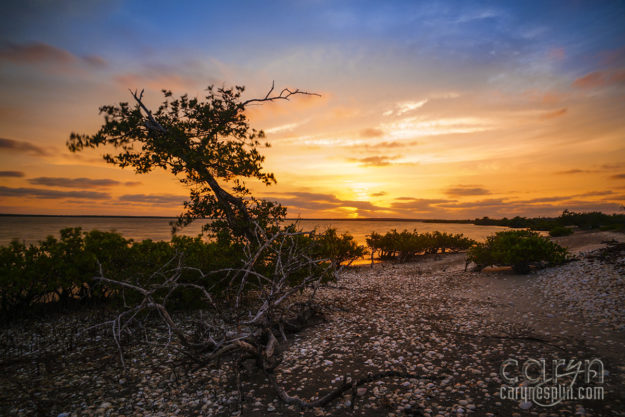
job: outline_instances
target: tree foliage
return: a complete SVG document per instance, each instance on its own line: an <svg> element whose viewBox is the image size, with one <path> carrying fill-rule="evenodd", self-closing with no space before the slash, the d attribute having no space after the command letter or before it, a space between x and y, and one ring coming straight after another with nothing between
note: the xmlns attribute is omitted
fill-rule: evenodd
<svg viewBox="0 0 625 417"><path fill-rule="evenodd" d="M156 272L171 260L177 257L185 264L184 279L194 281L193 269L213 272L206 278L195 283L220 296L225 286L223 279L226 274L214 272L239 264L241 256L241 247L221 241L207 242L201 239L184 236L174 236L171 241L133 241L117 233L94 230L85 233L79 228L68 228L61 230L58 237L50 236L36 244L27 245L14 240L8 246L0 246L0 318L8 319L19 315L44 313L49 311L90 305L103 302L121 303L122 295L130 303L133 297L131 292L121 293L115 289L91 279L99 273L111 278L128 281L141 285L157 285L162 277ZM170 298L170 305L174 308L191 308L195 306L188 294L181 292Z"/></svg>
<svg viewBox="0 0 625 417"><path fill-rule="evenodd" d="M549 235L552 237L559 237L572 235L573 231L571 228L559 225L554 227L549 231Z"/></svg>
<svg viewBox="0 0 625 417"><path fill-rule="evenodd" d="M271 95L273 89L262 99L242 100L243 87L217 88L210 86L204 99L192 98L186 94L174 99L171 91L163 90L164 100L155 112L150 111L143 102L143 93L133 92L134 106L125 101L115 105L105 105L100 108L100 113L104 115L104 125L93 135L72 133L66 145L73 153L88 148L104 147L115 150L104 155L106 161L124 168L131 166L139 175L160 168L169 171L178 177L181 182L190 188L190 197L185 203L185 210L179 217L176 227L182 227L197 218L210 218L216 220L207 226L216 234L222 233L234 238L246 238L253 241L256 224L263 228L275 227L285 214L285 209L278 204L253 198L244 179L254 179L268 185L276 182L274 175L264 171L262 165L264 158L260 151L263 146L268 148L263 131L251 128L244 111L251 103L284 99L296 94L311 94L297 90L284 90L278 95Z"/></svg>
<svg viewBox="0 0 625 417"><path fill-rule="evenodd" d="M355 260L362 257L366 254L366 249L363 245L358 245L354 240L352 235L348 233L339 234L335 228L327 228L324 232L313 235L315 243L317 257L328 259L337 267L344 263L350 264Z"/></svg>
<svg viewBox="0 0 625 417"><path fill-rule="evenodd" d="M605 230L612 230L621 231L625 230L625 214L607 214L599 212L575 212L567 210L563 211L561 215L557 217L541 217L529 218L518 216L509 219L505 217L501 219L492 219L488 217L473 220L474 225L493 225L514 228L529 228L533 230L549 231L554 228L558 227L575 226L581 229L585 230L601 228Z"/></svg>
<svg viewBox="0 0 625 417"><path fill-rule="evenodd" d="M410 232L406 230L399 232L394 229L383 235L373 232L369 235L366 240L372 254L378 253L381 259L397 259L401 262L406 262L414 259L417 255L453 252L467 249L476 242L475 241L460 234L452 234L436 231L432 232L420 233L416 231Z"/></svg>
<svg viewBox="0 0 625 417"><path fill-rule="evenodd" d="M475 262L477 271L489 266L511 266L516 273L529 273L532 267L541 267L560 264L566 261L569 255L566 249L533 231L525 230L516 230L512 231L503 231L487 237L486 241L478 244L469 249L467 263Z"/></svg>

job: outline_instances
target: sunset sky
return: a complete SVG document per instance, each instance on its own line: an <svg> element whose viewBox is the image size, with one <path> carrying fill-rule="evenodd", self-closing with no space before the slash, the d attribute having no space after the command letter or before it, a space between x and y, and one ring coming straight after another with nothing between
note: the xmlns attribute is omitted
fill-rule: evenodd
<svg viewBox="0 0 625 417"><path fill-rule="evenodd" d="M251 183L256 194L288 205L290 217L319 218L354 217L457 218L557 215L564 209L617 212L625 202L625 1L498 2L314 1L225 2L4 0L0 30L0 213L64 214L177 215L188 191L170 174L160 171L141 176L101 161L101 150L72 154L64 146L71 132L94 133L102 123L98 106L132 100L127 89L144 88L147 104L158 104L162 88L201 97L207 85L246 85L245 98L264 96L274 79L277 87L298 88L322 94L254 107L248 114L253 127L264 130L273 147L264 151L267 170L275 174L279 183L268 188Z"/></svg>

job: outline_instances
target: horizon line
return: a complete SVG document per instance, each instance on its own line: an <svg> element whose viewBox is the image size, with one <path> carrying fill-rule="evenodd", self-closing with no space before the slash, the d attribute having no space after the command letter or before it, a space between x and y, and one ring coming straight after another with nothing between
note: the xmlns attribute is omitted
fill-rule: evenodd
<svg viewBox="0 0 625 417"><path fill-rule="evenodd" d="M474 219L446 219L442 218L438 219L412 218L380 217L341 218L320 218L315 217L311 218L286 218L283 220L292 221L302 220L307 221L378 221L402 221L406 222L415 221L426 221L431 222L435 221L452 222L467 222L476 220ZM109 215L87 214L27 214L5 213L0 213L0 217L73 217L96 218L141 218L164 219L176 219L178 216L153 216L145 215L141 216L133 215Z"/></svg>

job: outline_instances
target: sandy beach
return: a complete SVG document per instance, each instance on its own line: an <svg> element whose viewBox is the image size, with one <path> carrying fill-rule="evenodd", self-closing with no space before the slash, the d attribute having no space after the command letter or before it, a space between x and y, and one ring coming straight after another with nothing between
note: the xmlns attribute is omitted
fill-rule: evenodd
<svg viewBox="0 0 625 417"><path fill-rule="evenodd" d="M135 334L136 342L125 349L127 369L122 369L109 328L95 329L76 337L78 331L111 317L106 311L73 313L35 321L25 320L0 330L1 355L0 406L1 415L162 415L233 415L256 416L272 415L437 416L557 416L561 415L606 416L625 415L625 273L625 251L613 243L606 251L607 241L625 241L625 235L606 232L582 233L555 239L578 257L574 262L518 276L503 268L491 268L478 273L464 271L464 254L431 255L412 264L384 263L347 269L337 282L320 290L319 302L323 307L323 318L289 339L277 374L289 393L307 399L322 395L347 377L357 378L382 370L400 369L420 377L413 379L386 379L368 384L322 408L303 411L278 401L261 373L250 367L242 375L245 400L239 408L233 374L229 368L196 370L175 351L175 341L165 351L154 328ZM578 360L598 358L604 363L604 400L569 400L547 407L530 402L500 398L502 361L511 360L543 359Z"/></svg>

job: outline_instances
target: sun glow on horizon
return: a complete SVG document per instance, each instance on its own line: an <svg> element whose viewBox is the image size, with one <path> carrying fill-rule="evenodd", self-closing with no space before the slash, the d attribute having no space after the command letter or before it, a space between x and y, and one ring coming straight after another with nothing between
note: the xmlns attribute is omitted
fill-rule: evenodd
<svg viewBox="0 0 625 417"><path fill-rule="evenodd" d="M144 16L146 31L129 37L117 35L119 27L134 27L127 4L86 5L74 14L65 9L48 6L30 10L20 4L11 5L3 17L6 43L0 45L0 84L4 93L0 100L0 213L177 215L188 192L171 174L159 171L141 176L102 162L100 151L71 154L64 146L71 131L93 133L102 123L99 106L129 100L128 88L145 88L146 103L156 109L164 88L202 98L207 85L246 85L245 98L263 97L274 79L276 88L299 88L322 95L294 97L289 101L253 106L246 112L252 127L264 131L272 147L264 150L266 171L275 173L279 183L268 188L250 181L254 194L286 204L290 217L357 217L458 218L557 215L564 209L619 212L625 198L625 131L621 106L625 93L625 32L621 23L625 7L619 3L569 5L565 8L539 3L478 5L447 0L440 4L389 2L385 6L345 4L251 5L243 12L232 5L191 2L186 12L174 5L164 5ZM231 16L228 26L187 23L189 9L196 16ZM298 22L270 29L258 25L259 17L274 18L296 14ZM174 37L150 29L170 25ZM348 18L327 21L339 11ZM158 51L144 48L158 43Z"/></svg>

